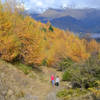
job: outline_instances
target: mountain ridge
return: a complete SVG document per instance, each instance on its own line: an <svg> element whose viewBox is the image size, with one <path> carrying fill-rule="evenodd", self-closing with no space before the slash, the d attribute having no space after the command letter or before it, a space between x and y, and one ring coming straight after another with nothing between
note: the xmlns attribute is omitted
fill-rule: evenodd
<svg viewBox="0 0 100 100"><path fill-rule="evenodd" d="M99 26L100 28L100 18L99 20L100 16L100 9L89 8L85 9L72 9L68 8L64 9L50 9L52 8L49 9L43 13L41 14L37 14L37 16L36 16L31 12L30 16L35 19L44 23L48 22L49 21L50 21L52 25L58 28L65 30L69 29L70 31L75 32L91 33L99 33L100 31ZM70 20L67 19L70 17ZM64 19L64 20L61 19L65 18ZM65 22L66 20L66 24Z"/></svg>

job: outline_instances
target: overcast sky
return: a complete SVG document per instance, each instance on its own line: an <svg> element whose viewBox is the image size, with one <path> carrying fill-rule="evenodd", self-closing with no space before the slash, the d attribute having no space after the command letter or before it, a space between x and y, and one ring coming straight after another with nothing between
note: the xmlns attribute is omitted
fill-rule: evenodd
<svg viewBox="0 0 100 100"><path fill-rule="evenodd" d="M20 1L24 1L25 7L27 9L33 9L39 11L42 9L44 9L44 10L48 8L58 8L65 7L80 8L100 8L100 0L22 0ZM19 1L21 0L17 0Z"/></svg>
<svg viewBox="0 0 100 100"><path fill-rule="evenodd" d="M81 8L100 8L100 0L24 0L25 4L25 7L28 9L32 8L33 9L39 10L40 8L44 9L51 8L55 8L66 7Z"/></svg>

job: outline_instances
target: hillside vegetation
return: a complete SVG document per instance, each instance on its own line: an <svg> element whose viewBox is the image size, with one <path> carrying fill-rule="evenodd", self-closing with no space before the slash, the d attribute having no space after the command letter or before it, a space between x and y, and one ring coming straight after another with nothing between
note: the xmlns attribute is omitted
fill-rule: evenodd
<svg viewBox="0 0 100 100"><path fill-rule="evenodd" d="M19 13L19 9L16 8L13 12L11 8L10 8L8 4L2 5L1 3L0 5L0 58L6 61L10 62L14 62L18 61L25 64L32 65L40 65L45 64L48 66L54 66L63 59L65 58L69 58L76 62L84 61L84 60L88 59L89 56L91 56L91 53L100 51L99 50L99 44L94 40L92 40L89 42L86 41L88 40L80 39L72 33L68 31L63 31L59 29L52 27L52 25L48 22L47 24L43 24L40 22L35 21L35 20L30 17Z"/></svg>

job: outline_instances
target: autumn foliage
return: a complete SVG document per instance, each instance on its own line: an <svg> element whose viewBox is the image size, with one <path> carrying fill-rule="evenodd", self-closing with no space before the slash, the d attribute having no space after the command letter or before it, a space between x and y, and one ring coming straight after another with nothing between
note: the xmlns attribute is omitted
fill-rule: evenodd
<svg viewBox="0 0 100 100"><path fill-rule="evenodd" d="M78 62L86 60L93 52L98 52L100 47L98 43L94 40L87 42L86 40L82 39L80 39L72 33L68 31L64 31L53 27L52 26L49 22L47 24L43 24L40 22L35 21L35 20L28 16L23 15L16 11L13 12L9 10L10 11L6 10L5 9L0 3L0 58L6 61L12 62L17 60L23 63L31 65L32 64L36 64L34 65L40 64L38 65L42 64L43 60L46 60L48 66L54 66L64 58L70 58L74 61Z"/></svg>

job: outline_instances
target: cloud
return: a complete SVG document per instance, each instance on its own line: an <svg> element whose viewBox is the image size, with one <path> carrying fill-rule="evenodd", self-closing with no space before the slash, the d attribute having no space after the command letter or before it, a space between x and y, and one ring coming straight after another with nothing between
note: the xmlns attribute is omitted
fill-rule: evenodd
<svg viewBox="0 0 100 100"><path fill-rule="evenodd" d="M100 0L24 0L25 4L26 7L32 9L37 10L41 9L54 8L66 7L81 8L86 8L84 7L93 8L100 8Z"/></svg>
<svg viewBox="0 0 100 100"><path fill-rule="evenodd" d="M43 5L43 4L40 0L38 3L37 1L37 6L40 7L44 6Z"/></svg>

